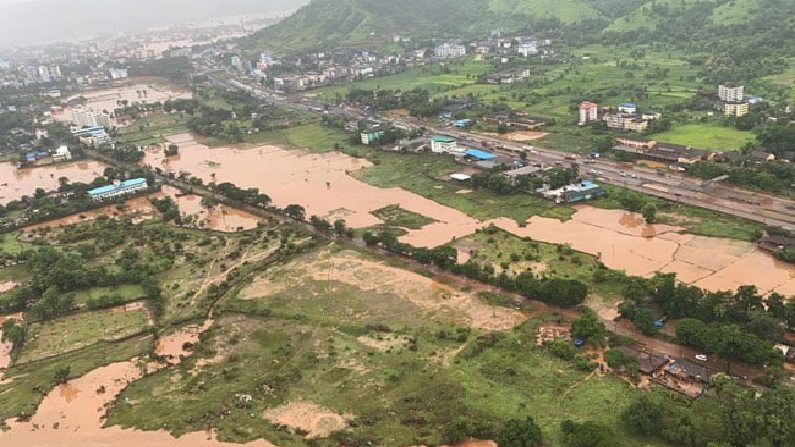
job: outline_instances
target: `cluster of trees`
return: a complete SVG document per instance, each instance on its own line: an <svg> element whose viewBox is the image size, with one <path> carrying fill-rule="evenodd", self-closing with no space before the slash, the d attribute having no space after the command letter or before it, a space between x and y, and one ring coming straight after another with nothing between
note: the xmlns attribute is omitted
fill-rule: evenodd
<svg viewBox="0 0 795 447"><path fill-rule="evenodd" d="M515 194L530 191L540 187L545 184L549 185L553 190L575 182L579 179L579 169L576 164L569 167L563 168L559 167L550 169L544 172L544 176L540 177L525 175L517 176L514 180L503 175L498 171L488 171L475 174L470 179L471 185L475 188L486 189L501 195Z"/></svg>
<svg viewBox="0 0 795 447"><path fill-rule="evenodd" d="M543 435L540 428L530 416L523 419L510 419L500 426L486 423L479 419L471 419L460 415L447 424L444 428L442 435L445 443L451 444L457 444L465 441L469 438L488 439L494 439L500 447L537 447L542 446L544 442Z"/></svg>
<svg viewBox="0 0 795 447"><path fill-rule="evenodd" d="M717 390L717 399L693 401L675 400L664 394L642 394L633 401L622 414L622 420L629 431L640 436L661 438L675 445L690 447L710 445L733 446L761 445L782 446L795 445L795 431L791 422L795 419L795 391L788 387L780 387L767 390L760 397L755 396L756 390L738 387L727 376L719 374L713 377L710 385Z"/></svg>
<svg viewBox="0 0 795 447"><path fill-rule="evenodd" d="M771 161L755 164L748 164L748 162L741 162L737 164L718 163L705 161L701 161L688 166L687 172L691 175L704 179L709 179L729 174L728 182L738 186L753 188L774 193L785 193L790 192L795 181L795 166L791 163L786 163L782 161Z"/></svg>
<svg viewBox="0 0 795 447"><path fill-rule="evenodd" d="M440 100L431 100L431 94L426 90L420 88L406 91L398 90L375 90L355 89L350 91L346 96L347 101L369 107L377 110L406 109L412 116L425 117L429 117L437 115L441 112L446 103Z"/></svg>
<svg viewBox="0 0 795 447"><path fill-rule="evenodd" d="M657 332L653 322L655 309L671 319L683 319L677 327L677 338L680 343L691 345L726 358L754 364L762 364L778 359L779 353L771 346L781 341L786 327L795 328L795 302L775 293L763 300L754 286L742 286L735 292L709 292L694 286L676 283L674 274L659 274L650 279L632 278L623 291L624 301L619 308L622 316L631 319L642 332L649 334Z"/></svg>
<svg viewBox="0 0 795 447"><path fill-rule="evenodd" d="M268 206L271 202L271 198L266 194L260 192L258 188L253 188L243 189L231 183L226 182L214 186L213 191L228 198L251 206L264 207Z"/></svg>

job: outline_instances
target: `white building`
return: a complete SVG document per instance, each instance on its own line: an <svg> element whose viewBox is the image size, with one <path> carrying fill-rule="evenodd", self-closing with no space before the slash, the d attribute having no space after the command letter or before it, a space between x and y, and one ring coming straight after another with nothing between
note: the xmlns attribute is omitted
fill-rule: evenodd
<svg viewBox="0 0 795 447"><path fill-rule="evenodd" d="M726 85L720 84L718 90L718 96L721 101L730 102L742 102L744 99L744 86Z"/></svg>
<svg viewBox="0 0 795 447"><path fill-rule="evenodd" d="M111 127L110 118L109 116L101 112L92 110L82 109L76 109L71 112L70 124L80 127L95 127L100 126L107 127Z"/></svg>
<svg viewBox="0 0 795 447"><path fill-rule="evenodd" d="M466 46L458 44L443 43L434 49L434 56L437 58L442 58L444 59L461 57L466 55Z"/></svg>
<svg viewBox="0 0 795 447"><path fill-rule="evenodd" d="M431 139L431 151L434 153L454 153L459 152L457 146L456 140L453 137L441 136L433 136Z"/></svg>
<svg viewBox="0 0 795 447"><path fill-rule="evenodd" d="M748 102L725 102L723 105L723 112L724 116L729 117L741 117L747 114L750 110L750 106Z"/></svg>
<svg viewBox="0 0 795 447"><path fill-rule="evenodd" d="M128 76L128 70L125 68L109 68L108 70L110 78L114 80L127 78Z"/></svg>
<svg viewBox="0 0 795 447"><path fill-rule="evenodd" d="M590 122L598 120L598 104L589 101L585 101L580 104L579 109L579 125L581 126L585 125Z"/></svg>
<svg viewBox="0 0 795 447"><path fill-rule="evenodd" d="M53 161L58 162L67 161L72 159L72 155L67 146L66 145L62 145L57 148L53 154Z"/></svg>

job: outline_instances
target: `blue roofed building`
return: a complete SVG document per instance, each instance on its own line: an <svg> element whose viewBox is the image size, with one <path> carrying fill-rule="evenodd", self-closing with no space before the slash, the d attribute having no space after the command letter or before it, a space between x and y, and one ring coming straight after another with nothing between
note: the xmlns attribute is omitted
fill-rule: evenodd
<svg viewBox="0 0 795 447"><path fill-rule="evenodd" d="M469 157L475 160L482 161L492 160L496 158L496 155L492 153L475 149L467 149L465 152L465 156Z"/></svg>
<svg viewBox="0 0 795 447"><path fill-rule="evenodd" d="M142 178L134 178L122 181L116 181L112 184L99 187L88 191L88 195L95 201L102 201L131 194L148 189L148 184L146 179Z"/></svg>

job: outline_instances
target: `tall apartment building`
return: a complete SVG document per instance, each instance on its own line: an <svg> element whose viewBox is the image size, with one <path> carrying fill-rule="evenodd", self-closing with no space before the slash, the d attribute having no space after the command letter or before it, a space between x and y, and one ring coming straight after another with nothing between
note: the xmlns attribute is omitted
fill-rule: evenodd
<svg viewBox="0 0 795 447"><path fill-rule="evenodd" d="M579 109L579 125L585 125L590 122L598 120L598 104L589 101L585 101L580 104Z"/></svg>
<svg viewBox="0 0 795 447"><path fill-rule="evenodd" d="M454 58L461 57L466 55L466 48L464 45L444 43L434 48L434 56L437 58Z"/></svg>
<svg viewBox="0 0 795 447"><path fill-rule="evenodd" d="M730 102L742 102L744 99L744 86L738 86L730 84L725 85L721 84L718 89L718 96L721 101Z"/></svg>

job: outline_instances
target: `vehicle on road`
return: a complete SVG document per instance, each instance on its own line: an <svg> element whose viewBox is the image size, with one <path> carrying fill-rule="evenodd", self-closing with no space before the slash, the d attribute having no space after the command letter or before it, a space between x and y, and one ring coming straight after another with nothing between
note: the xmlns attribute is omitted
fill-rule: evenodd
<svg viewBox="0 0 795 447"><path fill-rule="evenodd" d="M708 359L707 355L703 354L697 354L693 357L697 360L702 362L706 362Z"/></svg>

